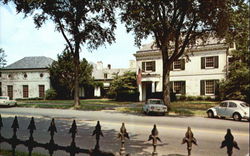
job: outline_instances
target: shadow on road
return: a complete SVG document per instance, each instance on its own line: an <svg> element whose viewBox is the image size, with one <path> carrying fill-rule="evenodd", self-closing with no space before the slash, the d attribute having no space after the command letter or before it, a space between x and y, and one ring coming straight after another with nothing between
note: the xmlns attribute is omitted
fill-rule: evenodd
<svg viewBox="0 0 250 156"><path fill-rule="evenodd" d="M80 120L81 121L76 121L77 125L76 146L86 149L92 149L95 147L96 141L94 136L92 136L93 131L95 128L95 126L91 125ZM106 130L108 125L104 125L107 127L102 130L104 137L101 137L100 142L100 150L107 152L111 152L118 155L120 148L120 141L118 138L118 131L114 129ZM73 119L67 118L63 119L55 119L56 129L57 127L57 133L55 133L54 139L55 143L61 146L69 146L71 142L71 135L69 134L69 130L71 126ZM131 135L130 140L126 140L125 146L126 152L132 155L141 156L152 156L151 152L144 151L146 149L153 150L151 143L146 141L147 138L145 138L145 141L138 141L138 135ZM34 140L40 143L48 143L50 140L50 136L48 130L50 125L51 119L47 118L35 118L35 122L36 128L33 135L34 136ZM29 133L28 126L30 122L30 118L26 117L18 117L19 127L17 134L17 138L21 140L28 140L30 135ZM1 130L2 136L6 138L11 138L13 134L13 130L11 128L12 123L14 119L13 117L2 117L3 122L3 126ZM34 148L34 152L42 153L44 154L48 154L47 150L39 148ZM19 151L28 152L28 149L22 145L18 145L16 150ZM57 151L52 155L59 156L70 155L63 151ZM0 147L6 149L11 149L11 146L6 143L3 143L7 145ZM159 144L158 146L164 146L168 144Z"/></svg>

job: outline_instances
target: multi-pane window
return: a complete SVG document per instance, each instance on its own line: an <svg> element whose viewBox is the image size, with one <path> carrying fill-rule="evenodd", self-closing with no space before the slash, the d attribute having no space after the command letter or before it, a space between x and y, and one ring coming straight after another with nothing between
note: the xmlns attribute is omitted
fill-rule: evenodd
<svg viewBox="0 0 250 156"><path fill-rule="evenodd" d="M182 85L181 87L182 84L181 81L175 81L173 85L173 88L176 94L181 94Z"/></svg>
<svg viewBox="0 0 250 156"><path fill-rule="evenodd" d="M201 57L201 69L203 69L210 68L208 69L213 68L218 68L219 66L219 56L211 56L207 57Z"/></svg>
<svg viewBox="0 0 250 156"><path fill-rule="evenodd" d="M45 86L43 85L39 85L39 97L44 98L45 94Z"/></svg>
<svg viewBox="0 0 250 156"><path fill-rule="evenodd" d="M186 88L185 90L186 84L185 86L185 81L172 81L171 83L171 87L174 93L177 94L185 94L186 90L185 92Z"/></svg>
<svg viewBox="0 0 250 156"><path fill-rule="evenodd" d="M28 98L29 96L29 92L28 85L23 85L23 98Z"/></svg>
<svg viewBox="0 0 250 156"><path fill-rule="evenodd" d="M173 65L173 69L181 69L181 60L176 60L178 61L174 61Z"/></svg>
<svg viewBox="0 0 250 156"><path fill-rule="evenodd" d="M205 66L209 68L210 67L214 67L214 57L206 57L205 62L206 60Z"/></svg>
<svg viewBox="0 0 250 156"><path fill-rule="evenodd" d="M12 85L8 85L7 87L8 95L10 99L13 99L13 86Z"/></svg>
<svg viewBox="0 0 250 156"><path fill-rule="evenodd" d="M148 71L155 71L155 61L149 61L147 62L142 62L142 70L143 72Z"/></svg>
<svg viewBox="0 0 250 156"><path fill-rule="evenodd" d="M215 81L213 80L209 80L205 81L205 90L206 92L204 93L209 94L214 94L215 92Z"/></svg>
<svg viewBox="0 0 250 156"><path fill-rule="evenodd" d="M107 79L108 78L108 74L106 73L104 73L104 79Z"/></svg>

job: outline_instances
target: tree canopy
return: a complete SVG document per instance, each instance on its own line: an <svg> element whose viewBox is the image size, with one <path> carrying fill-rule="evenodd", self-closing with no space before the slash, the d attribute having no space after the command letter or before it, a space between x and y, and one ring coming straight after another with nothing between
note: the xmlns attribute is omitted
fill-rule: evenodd
<svg viewBox="0 0 250 156"><path fill-rule="evenodd" d="M76 75L75 76L74 68L73 57L69 50L66 48L61 55L58 55L58 60L53 62L49 68L51 82L52 86L56 91L58 98L63 98L70 99L73 97L74 89L74 83ZM85 87L92 84L93 83L92 72L93 68L91 64L90 65L86 59L82 59L80 62L79 78L79 84L81 87Z"/></svg>
<svg viewBox="0 0 250 156"><path fill-rule="evenodd" d="M0 69L3 68L6 64L7 63L6 58L7 55L6 55L4 50L1 48L0 49Z"/></svg>
<svg viewBox="0 0 250 156"><path fill-rule="evenodd" d="M124 101L122 100L131 101L136 101L138 100L139 92L138 94L137 84L136 73L134 72L132 72L128 71L130 72L125 72L124 74L120 76L116 75L114 79L112 81L110 85L109 91L108 92L109 96L114 98L119 101Z"/></svg>
<svg viewBox="0 0 250 156"><path fill-rule="evenodd" d="M76 74L74 85L74 96L75 106L78 107L80 103L79 102L79 79L78 75L80 66L79 65L79 56L81 45L85 46L90 49L95 49L104 44L105 43L111 44L115 39L113 30L116 28L116 23L114 11L114 4L113 0L107 0L103 1L95 0L51 0L3 0L4 3L13 2L16 6L17 13L24 13L25 17L28 16L33 16L36 27L39 28L48 20L52 21L55 25L56 30L61 33L66 42L70 52L73 56L74 68L75 76Z"/></svg>
<svg viewBox="0 0 250 156"><path fill-rule="evenodd" d="M239 1L233 1L232 6L230 12L231 13L230 20L230 30L228 34L226 39L231 43L235 42L236 48L230 55L232 56L229 66L228 74L225 80L220 83L220 93L222 99L236 99L245 101L250 102L250 78L249 80L250 74L250 53L249 46L250 48L249 31L249 7L244 0Z"/></svg>
<svg viewBox="0 0 250 156"><path fill-rule="evenodd" d="M154 37L156 46L159 48L162 54L163 66L163 99L166 105L170 106L170 88L169 73L171 64L180 57L183 56L187 49L196 43L197 39L203 39L204 41L208 37L223 37L228 27L228 0L153 0L124 0L121 4L121 11L122 21L125 22L126 26L128 32L133 31L135 35L135 43L140 46L142 38L147 38L150 34Z"/></svg>

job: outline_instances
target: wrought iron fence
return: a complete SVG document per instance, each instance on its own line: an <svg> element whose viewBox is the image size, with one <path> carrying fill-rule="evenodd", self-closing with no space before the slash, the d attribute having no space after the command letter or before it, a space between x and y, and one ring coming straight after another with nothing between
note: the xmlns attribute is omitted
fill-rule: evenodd
<svg viewBox="0 0 250 156"><path fill-rule="evenodd" d="M0 114L0 144L4 142L10 144L12 149L12 155L15 156L16 154L16 147L19 145L23 145L27 147L29 156L32 156L32 152L34 148L38 148L39 147L47 150L50 156L54 155L54 152L59 150L67 152L70 156L74 156L80 153L87 154L91 156L115 156L115 154L113 153L100 150L100 139L103 135L100 122L98 120L92 135L95 136L96 142L94 149L87 149L81 148L76 145L75 139L77 132L77 125L74 119L69 131L72 139L70 145L66 146L59 145L55 143L54 139L54 135L57 131L54 118L52 120L48 129L48 131L50 134L50 139L48 143L40 143L34 140L33 134L36 129L34 118L32 117L29 124L27 128L29 131L29 140L22 140L17 137L17 130L19 129L19 125L18 120L16 115L14 119L11 127L13 130L13 134L11 138L6 138L2 136L1 131L4 125L3 125L2 119ZM221 144L221 148L227 147L227 152L228 156L232 156L233 148L240 149L235 141L230 129L228 129L226 134L225 139ZM130 139L123 122L117 137L120 138L121 144L119 154L121 156L130 156L130 154L126 153L124 144L126 139ZM192 144L197 145L197 141L194 137L194 135L189 126L187 130L183 139L182 144L187 144L188 156L191 156ZM157 142L161 140L158 134L157 126L155 124L149 136L148 141L152 140L152 144L153 148L152 156L156 156L158 155L156 147L157 147Z"/></svg>

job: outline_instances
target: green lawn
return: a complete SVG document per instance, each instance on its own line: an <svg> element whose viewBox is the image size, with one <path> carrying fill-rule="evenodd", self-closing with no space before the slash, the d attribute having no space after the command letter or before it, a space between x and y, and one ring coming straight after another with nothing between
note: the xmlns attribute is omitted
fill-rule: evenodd
<svg viewBox="0 0 250 156"><path fill-rule="evenodd" d="M80 105L81 106L76 109L83 110L90 110L94 111L107 110L114 109L121 112L140 113L142 112L142 108L143 104L142 102L120 102L109 99L85 99L80 101ZM171 103L172 110L171 108L170 114L177 115L190 115L205 116L206 114L206 109L207 109L214 106L218 104L218 102L212 101L176 101ZM73 100L18 100L18 106L21 107L26 107L45 108L55 108L66 109L73 108Z"/></svg>

